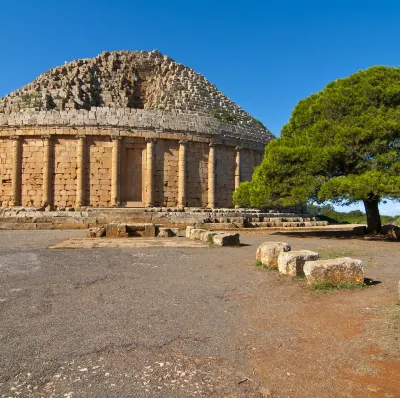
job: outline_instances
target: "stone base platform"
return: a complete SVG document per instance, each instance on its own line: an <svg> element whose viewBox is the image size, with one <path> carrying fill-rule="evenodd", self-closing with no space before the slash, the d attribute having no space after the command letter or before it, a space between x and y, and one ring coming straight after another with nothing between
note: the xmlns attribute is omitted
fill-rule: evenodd
<svg viewBox="0 0 400 398"><path fill-rule="evenodd" d="M181 228L188 226L196 226L212 230L257 229L297 228L326 226L328 222L320 221L309 215L293 212L286 212L271 210L263 212L257 209L223 209L187 208L183 209L175 208L101 208L85 207L78 210L71 208L63 208L56 211L46 211L38 207L17 207L0 209L0 229L63 229L88 228L105 225L112 222L135 223L149 223L160 227Z"/></svg>

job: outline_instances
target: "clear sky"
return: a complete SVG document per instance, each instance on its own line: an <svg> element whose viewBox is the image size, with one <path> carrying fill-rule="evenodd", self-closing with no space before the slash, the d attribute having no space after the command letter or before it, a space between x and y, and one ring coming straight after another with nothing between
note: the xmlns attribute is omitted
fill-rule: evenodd
<svg viewBox="0 0 400 398"><path fill-rule="evenodd" d="M298 100L322 89L328 82L374 65L400 66L400 1L380 0L318 0L266 0L262 1L214 0L155 0L151 1L117 0L112 1L96 0L3 0L1 5L0 24L0 97L28 83L46 70L74 59L94 57L104 50L158 50L204 75L223 92L264 124L276 135L287 121ZM400 205L382 206L383 212L400 213Z"/></svg>

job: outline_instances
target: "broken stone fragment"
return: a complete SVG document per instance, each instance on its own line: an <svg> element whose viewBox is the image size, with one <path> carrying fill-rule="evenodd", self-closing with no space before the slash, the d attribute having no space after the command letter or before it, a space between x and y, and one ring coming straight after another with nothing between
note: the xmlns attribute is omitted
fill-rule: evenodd
<svg viewBox="0 0 400 398"><path fill-rule="evenodd" d="M96 227L94 228L90 228L88 231L87 236L90 238L96 238L102 237L106 235L106 228L104 227Z"/></svg>
<svg viewBox="0 0 400 398"><path fill-rule="evenodd" d="M281 252L278 257L278 268L280 273L286 275L292 276L294 277L298 276L299 277L304 276L304 272L303 268L306 261L314 261L320 258L318 253L312 251L306 250L298 250L300 251Z"/></svg>
<svg viewBox="0 0 400 398"><path fill-rule="evenodd" d="M172 228L159 228L158 237L169 237L176 236L171 229Z"/></svg>
<svg viewBox="0 0 400 398"><path fill-rule="evenodd" d="M256 260L261 262L264 265L269 267L274 268L278 267L278 259L279 255L283 252L287 252L291 251L290 245L284 242L263 242L258 248L256 254Z"/></svg>
<svg viewBox="0 0 400 398"><path fill-rule="evenodd" d="M335 286L342 284L358 284L362 285L364 281L364 277L363 264L361 260L354 259L347 257L339 258L326 260L306 261L304 267L304 271L308 284L313 285L323 283L330 283Z"/></svg>

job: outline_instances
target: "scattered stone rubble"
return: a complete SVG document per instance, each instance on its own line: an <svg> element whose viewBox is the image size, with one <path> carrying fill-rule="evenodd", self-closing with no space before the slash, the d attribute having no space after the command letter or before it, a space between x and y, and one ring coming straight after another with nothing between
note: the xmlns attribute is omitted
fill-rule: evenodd
<svg viewBox="0 0 400 398"><path fill-rule="evenodd" d="M290 245L284 242L264 242L258 248L256 254L256 261L261 263L264 267L273 268L277 268L281 274L296 277L306 277L308 285L316 285L326 283L336 286L343 284L357 284L362 285L364 282L364 273L362 261L346 257L326 260L320 260L319 254L315 252L307 250L291 251Z"/></svg>

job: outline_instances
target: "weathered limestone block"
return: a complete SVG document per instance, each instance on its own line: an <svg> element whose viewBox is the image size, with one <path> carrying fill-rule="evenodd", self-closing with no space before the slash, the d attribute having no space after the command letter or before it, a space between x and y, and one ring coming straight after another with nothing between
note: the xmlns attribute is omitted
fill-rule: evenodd
<svg viewBox="0 0 400 398"><path fill-rule="evenodd" d="M203 237L204 233L208 232L208 231L204 229L200 229L194 228L193 230L192 228L190 235L190 239L198 240L202 240L202 235Z"/></svg>
<svg viewBox="0 0 400 398"><path fill-rule="evenodd" d="M95 228L91 228L88 230L87 237L91 238L95 238L102 237L106 235L106 228L104 227L97 227Z"/></svg>
<svg viewBox="0 0 400 398"><path fill-rule="evenodd" d="M148 224L146 226L145 224L144 235L146 237L155 237L156 233L156 227L154 225Z"/></svg>
<svg viewBox="0 0 400 398"><path fill-rule="evenodd" d="M187 239L188 237L190 240L191 236L191 231L195 228L192 226L187 226L185 231L185 235Z"/></svg>
<svg viewBox="0 0 400 398"><path fill-rule="evenodd" d="M213 237L219 233L215 231L206 231L208 232L203 233L201 237L201 240L205 242L212 243L213 243Z"/></svg>
<svg viewBox="0 0 400 398"><path fill-rule="evenodd" d="M290 252L291 250L290 245L284 242L263 242L258 248L256 254L256 260L261 261L263 265L273 268L278 267L278 258L281 252Z"/></svg>
<svg viewBox="0 0 400 398"><path fill-rule="evenodd" d="M237 233L218 233L212 237L214 245L217 246L239 246L240 244L240 235Z"/></svg>
<svg viewBox="0 0 400 398"><path fill-rule="evenodd" d="M306 261L314 261L320 258L318 253L312 251L306 250L301 250L299 251L281 252L278 257L278 268L280 273L285 275L294 276L304 276L304 272L303 268Z"/></svg>
<svg viewBox="0 0 400 398"><path fill-rule="evenodd" d="M127 225L125 224L113 222L114 223L111 223L107 224L106 231L106 236L109 237L128 237L129 235L127 231Z"/></svg>
<svg viewBox="0 0 400 398"><path fill-rule="evenodd" d="M367 230L365 226L357 226L353 228L353 233L356 235L365 235L367 232Z"/></svg>
<svg viewBox="0 0 400 398"><path fill-rule="evenodd" d="M159 231L157 237L169 237L176 236L171 229L172 228L159 228Z"/></svg>
<svg viewBox="0 0 400 398"><path fill-rule="evenodd" d="M381 229L381 234L386 235L392 238L396 239L400 239L400 227L399 227L395 225L389 224L387 225L383 225Z"/></svg>
<svg viewBox="0 0 400 398"><path fill-rule="evenodd" d="M339 258L326 260L306 261L304 267L304 271L308 284L313 285L328 282L335 286L342 284L363 284L364 280L363 261L345 257L343 258Z"/></svg>

